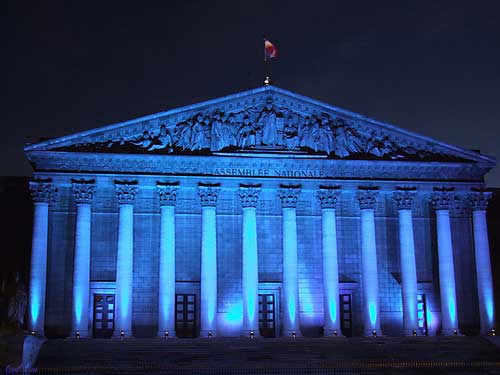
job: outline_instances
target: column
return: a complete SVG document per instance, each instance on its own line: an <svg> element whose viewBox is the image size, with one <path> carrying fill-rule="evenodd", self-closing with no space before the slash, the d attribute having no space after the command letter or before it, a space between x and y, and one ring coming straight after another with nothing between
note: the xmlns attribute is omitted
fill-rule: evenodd
<svg viewBox="0 0 500 375"><path fill-rule="evenodd" d="M486 212L488 201L491 197L491 192L473 192L469 197L472 210L474 240L476 271L480 319L480 330L481 334L490 334L491 330L495 328L495 312L490 254L489 245Z"/></svg>
<svg viewBox="0 0 500 375"><path fill-rule="evenodd" d="M277 192L282 204L283 230L283 295L282 299L283 303L283 336L290 337L295 333L296 337L300 335L299 310L298 278L297 267L297 235L296 212L296 206L300 193L300 189L297 185L296 187L283 187Z"/></svg>
<svg viewBox="0 0 500 375"><path fill-rule="evenodd" d="M431 197L432 203L436 212L437 228L438 256L439 277L440 287L442 335L451 335L458 331L458 325L454 266L449 209L454 200L454 192L444 190L435 190Z"/></svg>
<svg viewBox="0 0 500 375"><path fill-rule="evenodd" d="M32 246L30 276L29 295L28 322L28 327L30 331L34 332L38 335L44 336L45 301L46 291L47 259L48 231L48 217L49 203L53 201L57 190L54 185L47 181L30 181L29 186L30 191L34 204L34 214Z"/></svg>
<svg viewBox="0 0 500 375"><path fill-rule="evenodd" d="M165 333L168 332L168 337L175 337L175 293L176 289L175 266L175 207L178 190L178 186L173 184L163 184L157 183L157 190L161 208L160 227L160 251L159 274L158 327L158 337L165 337Z"/></svg>
<svg viewBox="0 0 500 375"><path fill-rule="evenodd" d="M120 337L122 330L125 337L132 337L132 318L133 278L133 239L134 226L133 207L138 189L136 181L116 181L115 186L116 195L119 205L119 220L118 237L117 256L116 279L115 318L115 326L114 337Z"/></svg>
<svg viewBox="0 0 500 375"><path fill-rule="evenodd" d="M317 194L321 204L322 220L323 279L324 303L324 336L341 336L341 331L339 301L339 286L336 225L336 208L337 198L340 192L340 188L321 188Z"/></svg>
<svg viewBox="0 0 500 375"><path fill-rule="evenodd" d="M408 336L412 335L414 330L418 332L417 299L417 279L414 238L412 218L412 207L415 195L415 189L407 190L402 189L394 192L393 196L398 210L399 222L400 261L403 310L403 334Z"/></svg>
<svg viewBox="0 0 500 375"><path fill-rule="evenodd" d="M212 337L216 336L217 323L216 319L217 307L217 253L216 210L216 206L219 190L219 186L215 185L200 185L198 188L198 193L200 197L202 208L202 228L201 251L201 314L200 318L201 324L200 337L207 338L211 332Z"/></svg>
<svg viewBox="0 0 500 375"><path fill-rule="evenodd" d="M73 194L77 209L75 239L74 266L73 275L73 292L72 329L71 334L73 338L78 331L81 338L90 337L89 324L90 265L91 237L91 205L95 189L92 179L91 181L73 181Z"/></svg>
<svg viewBox="0 0 500 375"><path fill-rule="evenodd" d="M250 332L254 332L255 337L259 337L259 317L258 313L259 309L258 296L258 259L257 240L256 217L256 208L260 192L260 187L240 187L238 192L240 199L243 213L242 236L242 286L243 308L243 326L242 337L249 337Z"/></svg>
<svg viewBox="0 0 500 375"><path fill-rule="evenodd" d="M377 335L381 335L379 309L378 275L374 212L376 201L377 193L376 189L364 189L357 192L357 197L361 212L361 243L363 292L364 302L363 310L364 332L365 336L371 336L375 331Z"/></svg>

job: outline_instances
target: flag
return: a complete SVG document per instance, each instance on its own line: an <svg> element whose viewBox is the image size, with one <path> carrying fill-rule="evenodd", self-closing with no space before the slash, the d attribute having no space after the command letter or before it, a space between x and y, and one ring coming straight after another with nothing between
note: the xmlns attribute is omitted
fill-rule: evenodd
<svg viewBox="0 0 500 375"><path fill-rule="evenodd" d="M264 39L264 44L265 60L278 57L278 50L275 45L265 38Z"/></svg>

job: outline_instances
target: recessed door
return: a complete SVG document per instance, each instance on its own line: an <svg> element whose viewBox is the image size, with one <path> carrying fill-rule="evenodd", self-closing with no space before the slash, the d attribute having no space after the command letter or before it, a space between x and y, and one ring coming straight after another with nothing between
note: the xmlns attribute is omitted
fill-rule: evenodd
<svg viewBox="0 0 500 375"><path fill-rule="evenodd" d="M421 335L426 335L428 334L428 330L426 308L426 298L425 294L418 294L417 297L417 308L418 324L419 330Z"/></svg>
<svg viewBox="0 0 500 375"><path fill-rule="evenodd" d="M197 336L196 327L196 294L176 294L176 312L175 321L176 333L177 337L184 338L193 338Z"/></svg>
<svg viewBox="0 0 500 375"><path fill-rule="evenodd" d="M276 337L275 329L275 325L276 320L275 309L276 307L275 302L275 298L274 294L259 294L259 330L262 337Z"/></svg>
<svg viewBox="0 0 500 375"><path fill-rule="evenodd" d="M115 307L115 295L111 294L94 294L94 302L93 325L93 337L98 338L108 338L112 336L114 329Z"/></svg>
<svg viewBox="0 0 500 375"><path fill-rule="evenodd" d="M352 336L352 307L351 294L340 294L339 298L340 302L340 312L341 324L342 334L348 337Z"/></svg>

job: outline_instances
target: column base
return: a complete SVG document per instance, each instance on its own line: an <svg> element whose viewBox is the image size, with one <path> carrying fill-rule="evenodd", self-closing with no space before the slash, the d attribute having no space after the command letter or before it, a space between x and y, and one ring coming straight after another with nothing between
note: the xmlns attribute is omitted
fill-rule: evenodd
<svg viewBox="0 0 500 375"><path fill-rule="evenodd" d="M121 330L115 330L111 338L114 339L121 339ZM134 337L132 332L130 331L127 335L127 331L126 330L123 339L133 339Z"/></svg>
<svg viewBox="0 0 500 375"><path fill-rule="evenodd" d="M209 339L209 332L211 332L212 336L212 338L216 338L217 337L217 333L216 330L200 330L200 334L199 338L205 338Z"/></svg>
<svg viewBox="0 0 500 375"><path fill-rule="evenodd" d="M343 337L341 338L345 337L340 329L325 329L323 335L323 337Z"/></svg>
<svg viewBox="0 0 500 375"><path fill-rule="evenodd" d="M87 330L88 331L79 331L80 333L80 337L78 338L83 339L92 338L92 336L91 332ZM77 339L76 334L76 330L75 330L71 332L70 336L66 337L69 339Z"/></svg>
<svg viewBox="0 0 500 375"><path fill-rule="evenodd" d="M168 339L175 338L177 338L176 333L173 329L172 331L166 330L159 330L157 333L157 337L160 338L165 339L165 331L168 331Z"/></svg>
<svg viewBox="0 0 500 375"><path fill-rule="evenodd" d="M300 331L300 329L296 329L298 330L283 330L282 334L282 338L283 337L293 338L292 337L293 332L295 332L295 338L302 337L302 335Z"/></svg>
<svg viewBox="0 0 500 375"><path fill-rule="evenodd" d="M260 332L259 329L255 329L255 330L250 329L248 330L246 329L241 331L240 336L242 338L250 338L250 332L254 331L254 338L261 338Z"/></svg>
<svg viewBox="0 0 500 375"><path fill-rule="evenodd" d="M381 329L366 329L363 331L363 335L366 337L375 337L374 332L372 331L376 331L376 337L384 336L383 335Z"/></svg>
<svg viewBox="0 0 500 375"><path fill-rule="evenodd" d="M450 329L441 329L440 333L438 334L441 336L463 336L460 332L458 328L454 328Z"/></svg>
<svg viewBox="0 0 500 375"><path fill-rule="evenodd" d="M403 331L403 335L406 336L414 336L413 332L415 331L416 333L415 337L416 336L424 336L421 334L419 335L419 330L417 329L404 329Z"/></svg>

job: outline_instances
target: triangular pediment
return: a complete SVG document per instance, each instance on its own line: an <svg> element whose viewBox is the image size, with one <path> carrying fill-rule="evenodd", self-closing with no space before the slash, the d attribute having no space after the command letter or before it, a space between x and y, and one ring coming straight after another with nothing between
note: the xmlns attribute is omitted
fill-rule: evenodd
<svg viewBox="0 0 500 375"><path fill-rule="evenodd" d="M111 125L26 146L24 151L51 151L141 154L219 155L250 154L256 156L297 155L343 159L423 161L471 161L495 165L495 159L476 152L454 146L384 123L272 86L265 86L260 88Z"/></svg>

